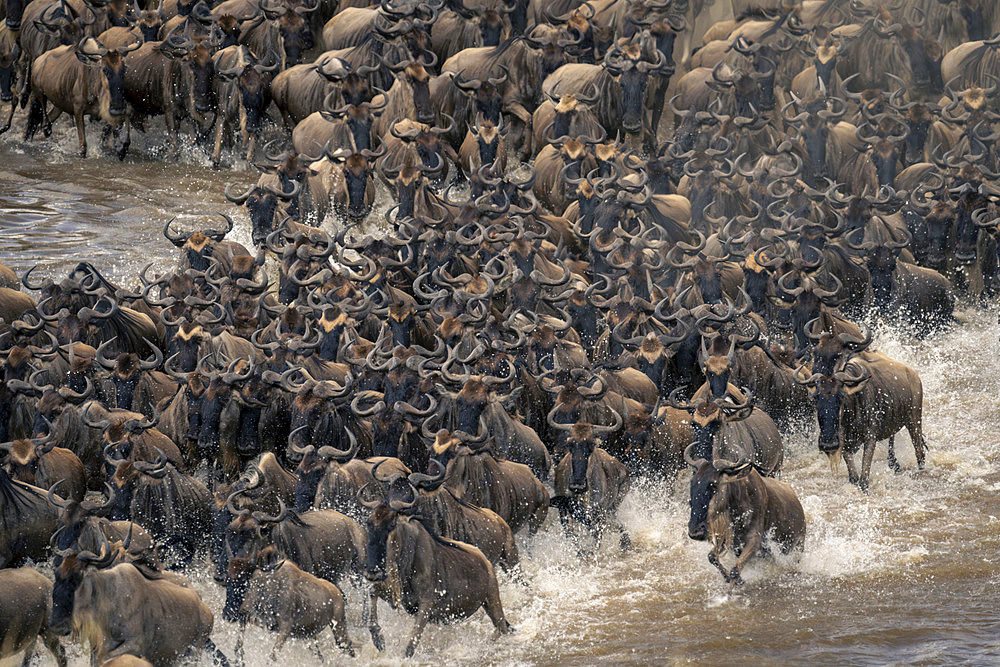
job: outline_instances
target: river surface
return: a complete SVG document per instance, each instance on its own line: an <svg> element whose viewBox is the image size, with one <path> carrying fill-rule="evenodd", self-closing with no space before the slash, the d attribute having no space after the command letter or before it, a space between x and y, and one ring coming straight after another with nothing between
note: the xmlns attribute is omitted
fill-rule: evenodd
<svg viewBox="0 0 1000 667"><path fill-rule="evenodd" d="M551 518L536 537L519 536L523 564L520 577L501 576L501 596L515 634L492 642L493 627L483 613L452 626L428 625L415 658L422 664L585 664L597 662L647 664L1000 664L1000 568L1000 360L996 309L959 308L962 324L918 343L897 330L879 330L875 346L918 370L924 388L924 427L929 447L927 470L918 473L907 434L896 436L904 473L894 476L887 468L884 442L877 451L869 496L848 485L844 469L834 475L810 431L788 439L783 479L795 487L807 514L808 536L802 557L754 564L745 574L747 585L734 594L706 559L708 545L687 539L687 472L674 484L637 479L619 514L634 543L624 554L610 537L591 555L584 557ZM74 157L75 134L65 117L56 123L55 141L25 144L13 135L0 136L0 260L20 273L38 263L40 275L61 276L78 260L90 259L111 278L131 286L145 262L167 267L180 253L161 236L162 224L175 215L183 226L197 227L218 211L236 215L235 241L250 242L246 218L222 196L226 183L251 183L253 174L241 170L212 171L205 156L192 147L170 162L138 134L127 162L95 156L99 137L91 133L91 159ZM380 611L388 651L377 654L361 621L361 590L346 585L350 634L360 654L355 662L338 653L328 632L321 635L319 655L309 642L289 641L274 664L268 656L274 637L259 628L241 629L220 619L224 591L212 581L206 560L186 571L216 615L214 640L230 657L242 633L249 665L400 663L413 619L382 604ZM87 658L76 645L68 645L71 664L86 664Z"/></svg>

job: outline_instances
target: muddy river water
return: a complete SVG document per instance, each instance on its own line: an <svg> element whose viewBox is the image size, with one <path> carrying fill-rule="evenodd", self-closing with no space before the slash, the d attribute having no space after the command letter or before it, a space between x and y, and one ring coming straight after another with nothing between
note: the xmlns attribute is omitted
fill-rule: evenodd
<svg viewBox="0 0 1000 667"><path fill-rule="evenodd" d="M925 431L929 446L927 470L918 473L906 433L896 438L904 473L896 476L887 469L885 444L876 452L871 493L865 496L847 483L845 471L833 475L810 430L788 439L783 479L795 488L807 513L808 537L801 558L753 565L744 588L733 594L705 557L709 547L687 539L687 473L674 485L637 479L619 514L633 541L633 550L622 554L610 537L592 556L581 557L552 518L536 537L519 536L523 563L520 577L501 576L501 595L515 633L496 642L484 613L454 626L428 626L416 658L427 664L586 664L594 662L661 664L782 664L1000 664L1000 568L1000 356L996 310L961 306L961 324L918 343L896 330L879 330L875 343L881 351L918 369L923 382ZM173 215L194 225L217 210L236 215L235 241L250 242L246 219L222 197L226 183L250 183L249 171L211 171L205 158L193 149L168 162L140 137L125 164L105 156L80 160L72 154L75 134L65 119L56 124L55 141L26 145L10 134L0 138L0 261L22 272L36 263L43 275L60 276L83 257L127 285L148 260L167 267L179 254L161 235L162 225ZM399 663L413 621L401 612L380 610L389 647L378 655L361 620L361 590L347 585L349 631L363 662ZM220 619L224 593L212 580L206 560L186 571L216 614L214 641L231 656L241 630ZM249 665L268 665L273 637L258 628L244 631ZM292 641L279 654L279 664L313 664L321 660L309 643ZM321 637L322 663L356 663L338 653L328 632ZM86 657L76 645L70 649L71 664L86 664Z"/></svg>

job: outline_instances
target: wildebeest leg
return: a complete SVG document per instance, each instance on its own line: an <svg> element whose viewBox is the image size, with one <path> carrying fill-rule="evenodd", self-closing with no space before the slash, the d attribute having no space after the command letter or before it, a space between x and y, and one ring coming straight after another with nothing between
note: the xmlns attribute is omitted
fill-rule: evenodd
<svg viewBox="0 0 1000 667"><path fill-rule="evenodd" d="M377 612L378 595L373 584L371 590L369 604L369 614L370 612L369 625L370 633L372 638L373 644L378 651L384 651L385 647L385 641L378 623Z"/></svg>
<svg viewBox="0 0 1000 667"><path fill-rule="evenodd" d="M716 549L714 549L708 553L708 561L717 568L723 576L726 583L730 583L730 577L729 573L721 563Z"/></svg>
<svg viewBox="0 0 1000 667"><path fill-rule="evenodd" d="M24 65L19 94L20 102L20 106L23 108L28 106L29 101L31 94L31 84L30 86L31 68L32 62L30 58L23 58L22 61L27 61Z"/></svg>
<svg viewBox="0 0 1000 667"><path fill-rule="evenodd" d="M900 473L902 469L895 455L894 447L895 435L891 436L890 437L888 445L888 465L896 474Z"/></svg>
<svg viewBox="0 0 1000 667"><path fill-rule="evenodd" d="M121 125L115 133L115 136L117 144L117 156L120 161L125 159L130 143L130 122L127 116Z"/></svg>
<svg viewBox="0 0 1000 667"><path fill-rule="evenodd" d="M739 585L744 583L741 576L742 569L749 560L758 555L761 551L764 533L763 517L761 516L754 520L749 529L746 541L741 551L738 555L737 561L730 572L730 582Z"/></svg>
<svg viewBox="0 0 1000 667"><path fill-rule="evenodd" d="M864 492L868 492L870 471L876 444L874 440L868 440L865 444L863 454L861 475L858 481L859 488Z"/></svg>
<svg viewBox="0 0 1000 667"><path fill-rule="evenodd" d="M42 631L41 635L44 643L50 652L52 653L58 667L66 667L67 662L65 650L60 641L58 635L46 628Z"/></svg>
<svg viewBox="0 0 1000 667"><path fill-rule="evenodd" d="M919 408L918 407L907 426L907 430L913 443L918 467L918 469L923 470L925 465L927 446L922 431L922 422Z"/></svg>
<svg viewBox="0 0 1000 667"><path fill-rule="evenodd" d="M405 657L409 658L413 656L417 645L424 629L430 618L431 608L431 604L426 604L418 609L414 626L410 641L408 643L405 652Z"/></svg>
<svg viewBox="0 0 1000 667"><path fill-rule="evenodd" d="M176 158L179 150L179 146L177 120L172 110L167 109L164 117L168 135L168 141L170 145L170 154L172 158Z"/></svg>
<svg viewBox="0 0 1000 667"><path fill-rule="evenodd" d="M282 648L284 644L290 636L290 628L283 628L278 631L277 637L270 654L270 658L272 662L276 662L277 653Z"/></svg>
<svg viewBox="0 0 1000 667"><path fill-rule="evenodd" d="M219 168L221 160L221 155L223 135L225 126L225 115L224 110L220 109L217 113L215 119L215 134L214 143L211 161L213 169Z"/></svg>
<svg viewBox="0 0 1000 667"><path fill-rule="evenodd" d="M14 114L17 107L14 100L10 104L10 112L4 125L0 129L0 134L2 134L10 129L12 123L12 119Z"/></svg>
<svg viewBox="0 0 1000 667"><path fill-rule="evenodd" d="M533 535L536 534L543 524L548 512L548 508L542 503L535 511L528 520L529 535Z"/></svg>
<svg viewBox="0 0 1000 667"><path fill-rule="evenodd" d="M230 667L230 663L227 657L214 643L210 638L206 638L204 644L204 650L210 653L214 656L215 662L221 667Z"/></svg>
<svg viewBox="0 0 1000 667"><path fill-rule="evenodd" d="M24 134L24 140L27 141L31 140L44 119L45 113L45 98L40 95L31 97L29 112Z"/></svg>
<svg viewBox="0 0 1000 667"><path fill-rule="evenodd" d="M857 484L858 480L858 474L857 467L852 454L848 454L845 449L842 453L842 458L844 461L848 471L849 481L852 484Z"/></svg>
<svg viewBox="0 0 1000 667"><path fill-rule="evenodd" d="M87 149L84 120L84 113L82 109L74 110L74 118L77 129L78 139L78 146L80 157L86 157Z"/></svg>
<svg viewBox="0 0 1000 667"><path fill-rule="evenodd" d="M24 656L22 662L22 667L27 667L35 656L36 643L37 637L33 637L28 644L24 650L25 650Z"/></svg>
<svg viewBox="0 0 1000 667"><path fill-rule="evenodd" d="M485 610L497 630L494 635L494 639L502 635L509 634L515 630L506 619L502 606L499 591L499 587L494 576L488 583L489 588L484 605Z"/></svg>
<svg viewBox="0 0 1000 667"><path fill-rule="evenodd" d="M626 551L631 549L632 543L629 534L621 523L616 521L615 523L616 527L620 534L619 543L620 551Z"/></svg>
<svg viewBox="0 0 1000 667"><path fill-rule="evenodd" d="M346 622L339 622L335 619L332 624L332 629L335 641L338 647L353 658L355 654L351 641L348 635ZM317 641L316 646L317 655L319 653L319 645ZM320 656L320 662L323 662L321 654Z"/></svg>
<svg viewBox="0 0 1000 667"><path fill-rule="evenodd" d="M53 109L46 114L43 123L43 134L46 138L50 138L52 133L52 123L56 121L62 114L62 110L54 106Z"/></svg>

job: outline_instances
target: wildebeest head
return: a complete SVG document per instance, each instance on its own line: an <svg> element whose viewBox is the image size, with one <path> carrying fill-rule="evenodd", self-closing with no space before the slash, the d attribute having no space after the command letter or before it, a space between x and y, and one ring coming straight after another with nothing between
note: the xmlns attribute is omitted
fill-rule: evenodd
<svg viewBox="0 0 1000 667"><path fill-rule="evenodd" d="M143 360L133 353L122 353L114 360L110 360L105 356L106 348L114 342L117 337L105 341L97 350L96 357L99 364L111 372L111 380L115 388L115 407L131 410L136 388L146 373L159 367L163 360L162 352L153 344L144 339L146 343L153 351L150 359Z"/></svg>
<svg viewBox="0 0 1000 667"><path fill-rule="evenodd" d="M782 116L788 124L794 126L801 138L810 161L811 171L815 176L826 174L827 150L830 128L838 123L846 112L846 106L843 100L837 98L815 97L803 101L796 98L782 108ZM797 101L800 111L797 115L792 115L790 109Z"/></svg>
<svg viewBox="0 0 1000 667"><path fill-rule="evenodd" d="M588 471L590 457L597 445L596 438L592 425L585 423L578 423L573 425L566 442L571 460L570 478L568 484L568 489L575 494L581 494L587 491L588 485L587 471Z"/></svg>
<svg viewBox="0 0 1000 667"><path fill-rule="evenodd" d="M23 10L28 3L27 0L8 0L6 3L6 13L5 24L8 29L13 32L20 30L23 17Z"/></svg>
<svg viewBox="0 0 1000 667"><path fill-rule="evenodd" d="M470 97L474 103L477 113L487 120L494 124L500 124L504 87L509 79L509 72L504 65L502 74L496 77L490 76L483 80L464 78L462 70L453 75L452 83Z"/></svg>
<svg viewBox="0 0 1000 667"><path fill-rule="evenodd" d="M241 433L240 422L242 415L242 408L246 400L235 386L244 386L253 373L253 366L241 358L230 363L226 372L215 373L201 397L201 403L199 411L200 423L197 442L199 450L203 452L217 452L219 448L224 432L233 432L237 445L246 453L255 451L257 436L255 428L246 433ZM227 420L234 420L238 423L223 423Z"/></svg>
<svg viewBox="0 0 1000 667"><path fill-rule="evenodd" d="M105 7L105 12L109 25L113 27L121 27L130 28L137 17L132 7L124 0L110 0Z"/></svg>
<svg viewBox="0 0 1000 667"><path fill-rule="evenodd" d="M712 338L711 346L706 347L704 335L702 339L701 356L702 369L712 397L720 399L725 396L732 375L735 358L736 339L734 336L727 347L726 340L722 335L717 335Z"/></svg>
<svg viewBox="0 0 1000 667"><path fill-rule="evenodd" d="M76 49L76 57L86 65L100 67L101 76L99 97L102 119L115 125L126 114L127 108L124 83L125 67L124 55L140 47L139 43L117 49L107 49L94 38L86 38L81 40Z"/></svg>
<svg viewBox="0 0 1000 667"><path fill-rule="evenodd" d="M801 368L797 373L797 381L809 386L810 394L816 405L819 434L818 446L820 450L832 458L839 454L843 446L842 437L842 415L846 403L851 395L861 390L870 378L870 373L864 365L853 363L848 359L838 370L828 375L814 374L803 380L804 373Z"/></svg>
<svg viewBox="0 0 1000 667"><path fill-rule="evenodd" d="M51 4L39 17L35 22L35 26L39 31L49 35L58 37L60 45L70 45L80 43L84 36L84 29L97 21L97 13L87 4L85 14L77 16L70 6L61 2ZM8 22L10 18L8 14Z"/></svg>
<svg viewBox="0 0 1000 667"><path fill-rule="evenodd" d="M941 90L941 59L943 54L941 46L936 40L923 37L914 26L905 23L899 33L901 45L907 56L910 66L913 83L917 86Z"/></svg>
<svg viewBox="0 0 1000 667"><path fill-rule="evenodd" d="M349 443L344 431L344 417L337 408L352 389L353 379L349 375L342 386L332 380L317 381L311 378L305 370L296 368L282 374L281 384L287 391L296 394L291 406L291 432L289 436L289 445L291 449L304 447L311 445L318 447L328 445L336 447ZM306 379L297 384L292 381L292 376L297 373L302 374Z"/></svg>
<svg viewBox="0 0 1000 667"><path fill-rule="evenodd" d="M286 68L297 64L301 61L303 52L307 51L314 46L314 38L309 21L299 14L306 8L298 7L294 11L285 13L279 21L279 30L284 51ZM314 6L318 8L318 1Z"/></svg>
<svg viewBox="0 0 1000 667"><path fill-rule="evenodd" d="M405 477L398 477L390 483L385 496L375 499L370 498L378 492L370 482L362 488L358 493L359 502L372 511L364 525L367 535L366 561L364 575L370 582L381 582L387 578L386 560L389 536L396 528L399 521L405 520L405 513L415 505L418 499L416 490Z"/></svg>
<svg viewBox="0 0 1000 667"><path fill-rule="evenodd" d="M377 151L363 150L353 153L343 150L339 150L332 154L328 155L329 159L339 164L340 180L339 184L342 188L342 194L338 194L338 206L342 208L345 214L351 218L362 218L367 214L369 206L366 195L372 182L372 162L384 154L386 150L384 145Z"/></svg>
<svg viewBox="0 0 1000 667"><path fill-rule="evenodd" d="M97 522L100 515L113 507L114 501L114 492L110 484L105 484L108 496L108 500L99 504L58 499L56 492L63 481L59 481L48 490L49 503L60 508L59 518L61 527L50 541L54 550L53 565L58 568L62 560L60 553L72 549L80 549L83 541L89 543L95 539L99 541L105 536Z"/></svg>
<svg viewBox="0 0 1000 667"><path fill-rule="evenodd" d="M431 103L429 86L430 76L420 61L406 61L392 68L398 72L397 77L401 84L409 88L411 93L413 107L412 111L415 115L417 121L424 123L433 124L435 118L434 109Z"/></svg>
<svg viewBox="0 0 1000 667"><path fill-rule="evenodd" d="M816 279L809 277L800 277L797 286L792 286L796 276L790 271L778 279L778 296L789 305L794 337L798 351L802 352L808 349L809 342L806 330L807 325L822 314L824 307L830 308L839 306L841 301L837 296L842 286L841 281L833 275L834 289L823 289Z"/></svg>
<svg viewBox="0 0 1000 667"><path fill-rule="evenodd" d="M225 236L233 229L233 220L224 214L219 214L227 222L227 228L223 230L208 230L185 233L171 231L171 225L175 219L171 219L164 225L163 234L171 243L185 251L185 258L191 267L198 271L207 271L211 265L211 258L217 244L223 241Z"/></svg>
<svg viewBox="0 0 1000 667"><path fill-rule="evenodd" d="M215 63L212 57L212 52L202 43L197 43L190 51L185 59L186 65L191 77L191 98L195 113L200 114L208 114L216 108L217 104L216 91L214 83L216 72Z"/></svg>
<svg viewBox="0 0 1000 667"><path fill-rule="evenodd" d="M904 159L909 163L919 162L922 158L929 132L934 120L931 114L931 108L925 103L912 103L909 107L904 118L908 131L906 138Z"/></svg>
<svg viewBox="0 0 1000 667"><path fill-rule="evenodd" d="M20 439L0 444L0 450L7 450L7 466L12 478L22 482L37 486L36 479L36 474L41 457L55 449L54 432L50 428L48 434L38 438L28 439Z"/></svg>
<svg viewBox="0 0 1000 667"><path fill-rule="evenodd" d="M719 436L725 423L741 421L747 418L754 409L752 396L746 395L742 403L736 402L732 396L722 399L707 398L699 400L692 404L679 402L676 397L679 390L675 390L668 399L672 407L690 412L694 440L685 451L685 459L703 459L711 461L719 469L735 469L750 462L750 452L746 451L745 444L739 441L730 442L728 438Z"/></svg>
<svg viewBox="0 0 1000 667"><path fill-rule="evenodd" d="M642 54L638 44L628 44L621 47L612 47L605 56L604 65L605 69L616 76L621 97L619 101L622 111L622 127L628 133L636 133L642 131L646 89L650 73L661 69L666 62L663 53L657 52L657 61L652 63L641 59ZM611 91L603 91L607 94Z"/></svg>
<svg viewBox="0 0 1000 667"><path fill-rule="evenodd" d="M170 342L170 349L174 350L174 354L166 361L166 365L175 372L188 373L195 371L201 356L201 350L203 343L211 339L211 335L200 323L183 321L178 328Z"/></svg>
<svg viewBox="0 0 1000 667"><path fill-rule="evenodd" d="M69 550L56 553L61 559L54 572L55 578L52 595L52 606L49 621L49 628L61 636L69 635L72 629L71 624L75 600L75 595L89 568L103 569L112 566L118 558L118 553L104 540L100 553L84 550Z"/></svg>
<svg viewBox="0 0 1000 667"><path fill-rule="evenodd" d="M163 23L161 13L156 10L142 10L139 15L139 19L136 25L139 29L142 42L148 42L157 41L159 38L159 33Z"/></svg>

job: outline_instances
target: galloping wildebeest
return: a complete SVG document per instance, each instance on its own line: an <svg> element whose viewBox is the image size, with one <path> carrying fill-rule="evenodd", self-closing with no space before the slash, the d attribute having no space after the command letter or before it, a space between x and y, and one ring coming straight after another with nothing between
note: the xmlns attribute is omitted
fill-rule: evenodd
<svg viewBox="0 0 1000 667"><path fill-rule="evenodd" d="M370 603L370 631L376 648L383 650L384 642L377 618L377 604L379 597L386 597L393 606L402 606L407 612L417 617L405 655L411 658L427 622L469 617L483 606L500 635L513 631L504 614L494 567L477 547L443 538L430 530L417 518L404 513L417 502L415 491L402 477L392 485L384 499L363 501L373 510L366 523L367 537L367 556L365 576L372 584Z"/></svg>

